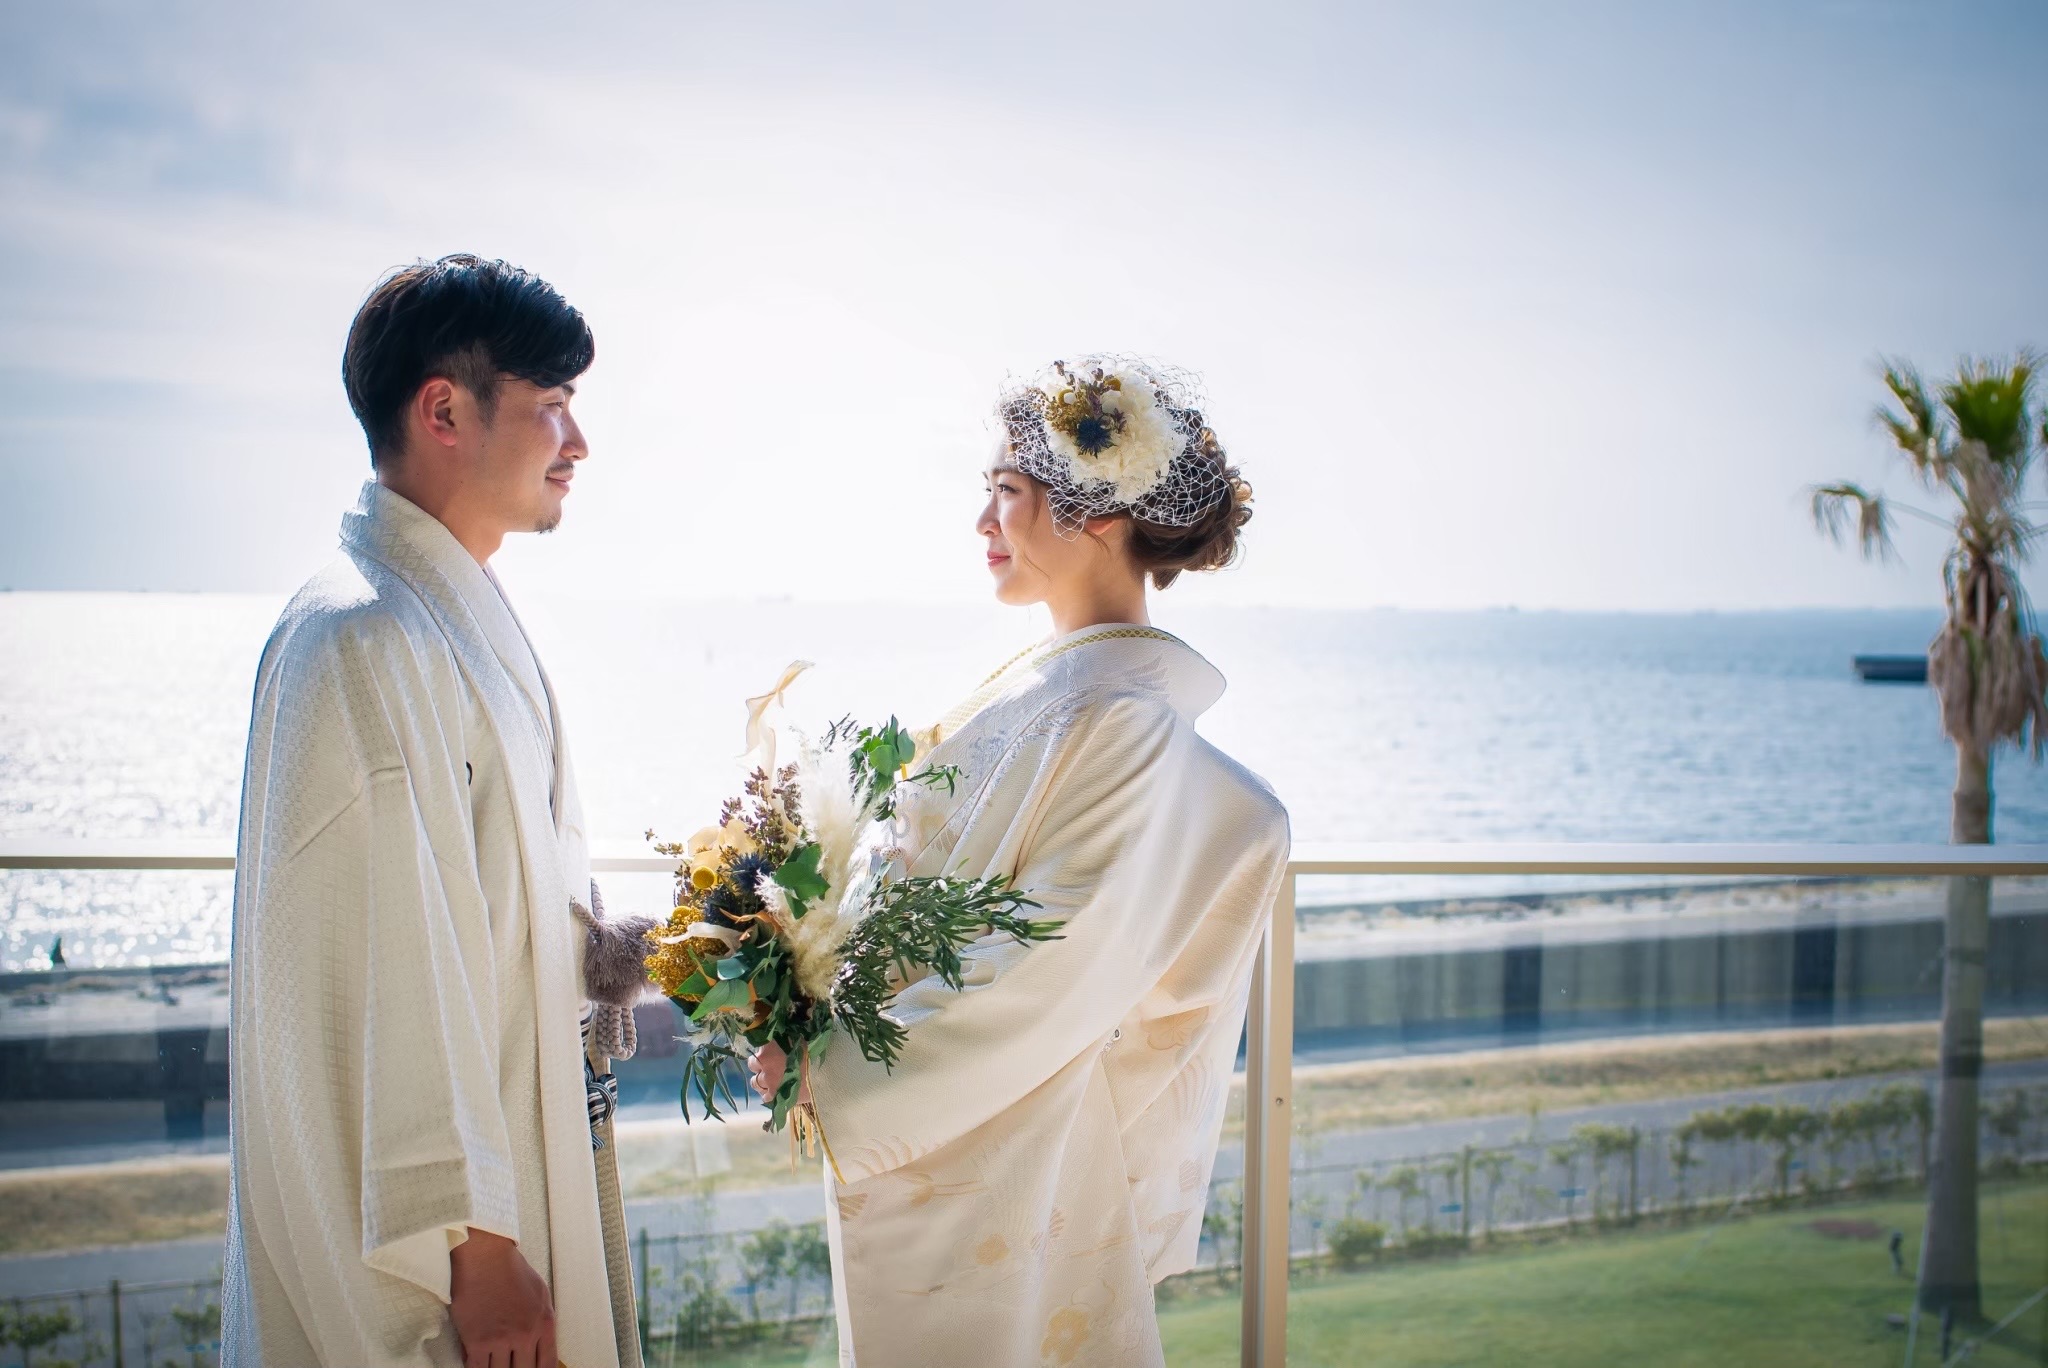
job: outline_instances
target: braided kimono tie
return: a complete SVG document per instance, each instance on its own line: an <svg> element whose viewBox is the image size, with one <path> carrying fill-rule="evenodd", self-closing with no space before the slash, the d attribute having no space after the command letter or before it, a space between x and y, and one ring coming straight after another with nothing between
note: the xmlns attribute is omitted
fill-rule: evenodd
<svg viewBox="0 0 2048 1368"><path fill-rule="evenodd" d="M587 1112L594 1151L604 1147L602 1128L615 1115L618 1099L617 1079L611 1072L597 1073L591 1058L590 1043L594 1010L587 1003L580 1021L584 1052L583 1063L585 1075Z"/></svg>
<svg viewBox="0 0 2048 1368"><path fill-rule="evenodd" d="M631 1059L638 1045L632 1010L645 989L645 936L657 923L650 917L607 918L598 885L591 881L589 908L571 898L571 912L585 928L583 979L589 1003L582 1022L587 1099L594 1146L602 1147L598 1128L614 1114L617 1104L617 1081L610 1072L597 1073L593 1055L614 1059Z"/></svg>

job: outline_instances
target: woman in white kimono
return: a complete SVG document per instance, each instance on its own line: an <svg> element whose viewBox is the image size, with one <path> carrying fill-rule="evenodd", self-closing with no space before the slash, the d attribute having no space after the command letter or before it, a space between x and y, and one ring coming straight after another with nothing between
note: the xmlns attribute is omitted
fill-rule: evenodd
<svg viewBox="0 0 2048 1368"><path fill-rule="evenodd" d="M907 985L892 1010L909 1032L893 1073L841 1047L815 1067L809 1083L836 1169L827 1201L843 1362L878 1368L924 1365L1161 1365L1151 1285L1193 1265L1256 954L1288 855L1287 813L1263 782L1199 737L1194 722L1224 689L1221 674L1185 643L1148 625L1146 586L1232 562L1251 491L1227 461L1184 375L1121 358L1092 359L1053 370L1006 395L980 528L1000 601L1049 607L1054 636L1004 665L929 734L928 762L960 768L955 791L916 790L898 816L898 857L910 874L1007 875L1062 926L1062 939L1026 945L992 934L970 948L962 992L928 978ZM774 1049L756 1056L757 1085L773 1090L786 1063Z"/></svg>

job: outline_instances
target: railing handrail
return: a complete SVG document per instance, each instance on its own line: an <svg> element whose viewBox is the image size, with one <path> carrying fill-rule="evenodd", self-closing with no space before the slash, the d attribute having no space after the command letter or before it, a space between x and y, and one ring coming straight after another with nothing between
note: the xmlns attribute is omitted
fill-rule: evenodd
<svg viewBox="0 0 2048 1368"><path fill-rule="evenodd" d="M1768 843L1399 842L1296 847L1288 867L1291 875L1622 875L1937 876L1962 873L1995 876L2048 875L2048 845L1948 845L1924 843ZM0 838L0 869L54 869L160 871L231 871L236 863L233 844L217 838L124 841L53 838ZM671 857L635 851L631 843L597 843L591 864L597 873L670 873L676 864Z"/></svg>
<svg viewBox="0 0 2048 1368"><path fill-rule="evenodd" d="M1296 846L1288 864L1292 876L1336 875L1451 874L1683 875L1688 874L1765 875L1941 875L1945 874L2024 875L2048 873L2048 845L1958 845L1911 843L1458 842Z"/></svg>

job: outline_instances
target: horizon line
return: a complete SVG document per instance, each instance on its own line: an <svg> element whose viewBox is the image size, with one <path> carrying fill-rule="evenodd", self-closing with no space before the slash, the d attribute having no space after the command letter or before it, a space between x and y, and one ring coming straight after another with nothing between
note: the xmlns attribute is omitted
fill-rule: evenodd
<svg viewBox="0 0 2048 1368"><path fill-rule="evenodd" d="M1250 600L1188 604L1198 611L1289 612L1360 614L1686 616L1742 615L1751 616L1827 613L1905 614L1945 612L1943 603L1878 605L1830 604L1587 607L1504 602L1450 606L1429 606L1392 603L1324 603L1295 601ZM802 597L787 594L747 596L729 595L566 593L521 586L521 596L538 602L569 603L832 606L881 605L944 608L980 606L1017 611L984 597ZM297 590L225 590L169 588L21 588L0 585L0 596L159 597L289 600Z"/></svg>

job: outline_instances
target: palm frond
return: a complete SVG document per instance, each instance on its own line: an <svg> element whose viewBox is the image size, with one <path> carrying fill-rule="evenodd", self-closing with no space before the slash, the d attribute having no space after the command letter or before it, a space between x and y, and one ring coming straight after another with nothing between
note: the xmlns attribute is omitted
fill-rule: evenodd
<svg viewBox="0 0 2048 1368"><path fill-rule="evenodd" d="M1904 362L1885 360L1880 363L1880 377L1898 405L1897 411L1881 405L1875 412L1876 421L1891 437L1896 445L1908 458L1916 472L1930 477L1938 472L1942 464L1943 449L1941 420L1935 403L1917 369Z"/></svg>
<svg viewBox="0 0 2048 1368"><path fill-rule="evenodd" d="M2031 559L2033 548L2045 530L2040 526L2022 517L2015 517L2013 535L2016 558L2023 562Z"/></svg>
<svg viewBox="0 0 2048 1368"><path fill-rule="evenodd" d="M2030 558L2033 545L2041 533L2041 529L2025 517L2014 512L2010 503L2002 506L1986 523L1988 553L2011 561L2016 564L2025 562Z"/></svg>
<svg viewBox="0 0 2048 1368"><path fill-rule="evenodd" d="M1888 562L1896 558L1889 510L1882 496L1870 493L1854 483L1844 482L1812 487L1810 509L1816 528L1838 544L1843 544L1853 527L1858 548L1866 557Z"/></svg>
<svg viewBox="0 0 2048 1368"><path fill-rule="evenodd" d="M2032 455L2032 405L2035 371L2033 357L2024 353L2011 362L1985 358L1963 360L1954 379L1941 386L1940 398L1961 441L1981 443L1990 459L2017 476Z"/></svg>

